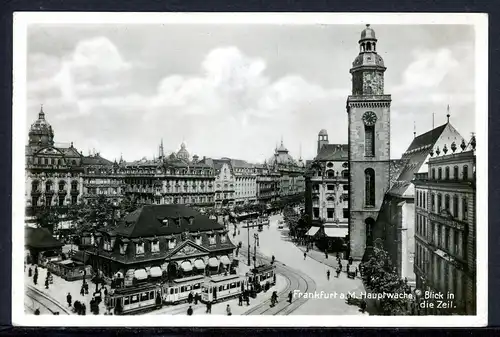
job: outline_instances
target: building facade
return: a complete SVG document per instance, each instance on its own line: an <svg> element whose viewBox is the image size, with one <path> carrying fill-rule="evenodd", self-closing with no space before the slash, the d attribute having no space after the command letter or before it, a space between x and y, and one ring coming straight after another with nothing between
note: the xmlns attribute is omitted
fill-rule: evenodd
<svg viewBox="0 0 500 337"><path fill-rule="evenodd" d="M415 218L416 229L415 234L415 244L416 260L414 266L418 288L424 291L429 290L453 294L457 314L475 315L476 311L476 193L475 173L476 157L475 151L476 141L473 136L468 145L463 140L458 149L457 143L453 142L448 146L436 147L431 150L427 173L417 173L414 180L415 188L415 203L416 207Z"/></svg>
<svg viewBox="0 0 500 337"><path fill-rule="evenodd" d="M348 236L349 204L349 183L348 146L345 144L329 144L326 130L321 130L318 136L318 153L313 162L308 167L308 172L306 176L306 202L305 209L311 226L307 234L313 240L324 249L331 251L346 251L349 240Z"/></svg>
<svg viewBox="0 0 500 337"><path fill-rule="evenodd" d="M238 160L232 159L231 162L235 178L235 205L253 204L257 202L257 181L258 169L256 165L247 162L242 160Z"/></svg>
<svg viewBox="0 0 500 337"><path fill-rule="evenodd" d="M373 245L373 233L376 221L384 196L390 185L390 114L391 96L384 93L384 73L386 69L383 59L377 52L377 41L374 30L368 26L362 31L359 43L360 52L353 62L353 66L350 71L352 75L352 93L347 100L348 124L350 200L349 204L350 208L349 230L350 242L350 256L355 259L362 259L366 248Z"/></svg>
<svg viewBox="0 0 500 337"><path fill-rule="evenodd" d="M414 238L415 230L415 187L413 183L414 175L420 173L425 174L428 168L426 163L431 157L430 153L433 148L442 146L450 142L460 142L463 136L448 122L418 136L414 132L414 139L399 161L392 161L390 173L391 177L391 187L385 196L382 207L376 222L376 228L381 229L374 234L376 238L381 237L385 250L389 253L397 273L402 279L406 278L410 285L414 285L416 279L413 266L415 257L415 242Z"/></svg>
<svg viewBox="0 0 500 337"><path fill-rule="evenodd" d="M162 277L172 280L195 275L210 275L224 273L231 268L233 261L233 252L236 247L231 243L223 226L187 206L170 204L172 205L146 205L124 217L116 229L112 231L104 231L90 236L91 246L87 251L90 256L89 260L94 270L98 270L103 277L110 279L123 278L125 286L134 284L134 280L141 281L151 278Z"/></svg>

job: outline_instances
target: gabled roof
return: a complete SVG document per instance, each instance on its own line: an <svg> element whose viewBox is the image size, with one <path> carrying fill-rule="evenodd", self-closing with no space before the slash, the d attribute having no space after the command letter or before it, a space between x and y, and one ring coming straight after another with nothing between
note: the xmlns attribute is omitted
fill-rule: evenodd
<svg viewBox="0 0 500 337"><path fill-rule="evenodd" d="M403 196L413 180L414 176L425 163L425 160L445 129L448 124L444 124L419 136L414 138L411 144L401 158L403 165L399 173L397 178L388 193L397 196Z"/></svg>
<svg viewBox="0 0 500 337"><path fill-rule="evenodd" d="M231 165L236 168L254 168L255 166L256 165L247 162L243 160L235 159L231 159Z"/></svg>
<svg viewBox="0 0 500 337"><path fill-rule="evenodd" d="M146 205L126 216L116 229L115 231L117 235L132 238L177 234L187 231L193 232L200 231L220 230L224 227L213 220L191 208L184 205L170 204L164 205ZM168 226L163 224L163 219L168 219ZM179 217L181 222L180 227L177 223ZM192 224L189 223L189 218L193 218Z"/></svg>
<svg viewBox="0 0 500 337"><path fill-rule="evenodd" d="M430 145L434 145L446 127L447 123L437 127L429 131L414 138L414 139L406 151L406 153L410 151L421 147Z"/></svg>
<svg viewBox="0 0 500 337"><path fill-rule="evenodd" d="M43 249L47 249L47 250L60 248L64 245L54 238L46 228L42 228L25 227L25 246L30 248Z"/></svg>
<svg viewBox="0 0 500 337"><path fill-rule="evenodd" d="M69 146L71 147L55 147L59 150L66 156L71 157L82 157L81 153L78 152L75 147Z"/></svg>
<svg viewBox="0 0 500 337"><path fill-rule="evenodd" d="M315 159L321 161L343 161L348 160L348 144L324 144Z"/></svg>

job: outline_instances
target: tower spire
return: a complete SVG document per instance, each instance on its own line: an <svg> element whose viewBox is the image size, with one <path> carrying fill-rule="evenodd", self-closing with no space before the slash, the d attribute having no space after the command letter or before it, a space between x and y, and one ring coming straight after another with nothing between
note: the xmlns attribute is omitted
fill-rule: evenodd
<svg viewBox="0 0 500 337"><path fill-rule="evenodd" d="M450 107L448 103L447 108L447 116L446 114L447 118L447 123L449 123L450 115Z"/></svg>
<svg viewBox="0 0 500 337"><path fill-rule="evenodd" d="M414 130L413 135L414 133L414 138L416 138L416 123L414 120Z"/></svg>
<svg viewBox="0 0 500 337"><path fill-rule="evenodd" d="M435 114L433 111L432 116L432 129L434 129L434 118Z"/></svg>
<svg viewBox="0 0 500 337"><path fill-rule="evenodd" d="M40 105L39 119L45 119L45 114L43 110L43 104Z"/></svg>

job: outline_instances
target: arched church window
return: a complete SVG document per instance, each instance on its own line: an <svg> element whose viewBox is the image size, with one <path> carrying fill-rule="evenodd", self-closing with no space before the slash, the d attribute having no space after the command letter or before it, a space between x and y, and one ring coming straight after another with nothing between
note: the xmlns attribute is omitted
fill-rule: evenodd
<svg viewBox="0 0 500 337"><path fill-rule="evenodd" d="M442 178L442 169L440 166L438 169L438 180L441 180Z"/></svg>
<svg viewBox="0 0 500 337"><path fill-rule="evenodd" d="M375 126L373 125L366 125L365 123L365 156L370 156L368 157L374 156L375 148L375 129L374 131Z"/></svg>
<svg viewBox="0 0 500 337"><path fill-rule="evenodd" d="M454 174L453 178L456 179L460 178L459 177L459 170L458 166L454 166Z"/></svg>
<svg viewBox="0 0 500 337"><path fill-rule="evenodd" d="M39 189L39 182L37 181L33 181L32 184L32 191L38 191Z"/></svg>
<svg viewBox="0 0 500 337"><path fill-rule="evenodd" d="M63 191L65 186L65 182L64 181L60 181L59 184L59 191Z"/></svg>
<svg viewBox="0 0 500 337"><path fill-rule="evenodd" d="M450 179L450 171L449 167L445 167L445 179L448 180Z"/></svg>
<svg viewBox="0 0 500 337"><path fill-rule="evenodd" d="M373 169L369 168L365 170L365 206L370 207L374 207L375 205L375 173Z"/></svg>
<svg viewBox="0 0 500 337"><path fill-rule="evenodd" d="M46 192L48 192L52 190L52 180L51 182L50 180L46 182Z"/></svg>
<svg viewBox="0 0 500 337"><path fill-rule="evenodd" d="M468 180L468 167L469 166L465 165L463 167L463 180Z"/></svg>

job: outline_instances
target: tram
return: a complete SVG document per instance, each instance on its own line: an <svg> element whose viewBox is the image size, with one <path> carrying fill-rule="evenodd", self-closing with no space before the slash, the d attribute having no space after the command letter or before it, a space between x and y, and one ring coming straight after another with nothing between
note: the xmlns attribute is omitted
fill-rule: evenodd
<svg viewBox="0 0 500 337"><path fill-rule="evenodd" d="M209 302L213 303L235 297L243 293L243 292L247 287L247 281L245 276L237 275L229 275L225 276L216 276L206 279L206 280L202 287L201 296L201 300L204 304Z"/></svg>
<svg viewBox="0 0 500 337"><path fill-rule="evenodd" d="M196 294L201 294L201 289L204 282L205 276L201 275L195 275L197 276L192 276L174 280L171 282L163 284L163 302L169 304L179 303L180 302L187 301L189 293Z"/></svg>
<svg viewBox="0 0 500 337"><path fill-rule="evenodd" d="M275 266L270 264L265 265L257 266L249 272L248 271L246 275L248 279L248 283L254 286L257 290L264 289L264 287L269 286L275 285L276 281L276 277Z"/></svg>
<svg viewBox="0 0 500 337"><path fill-rule="evenodd" d="M139 286L111 289L109 296L109 306L114 309L115 315L121 315L134 314L141 311L147 311L159 308L162 306L162 289L160 285L139 285Z"/></svg>

